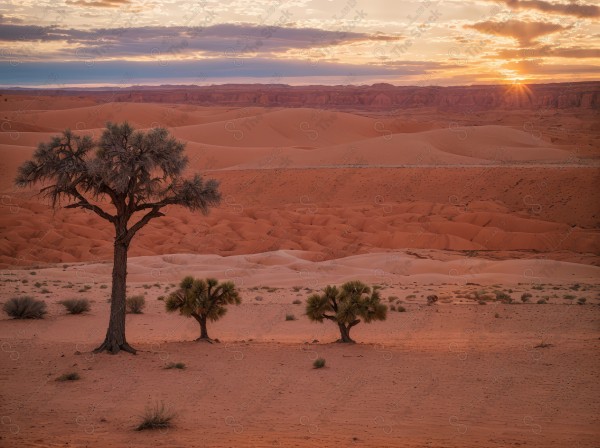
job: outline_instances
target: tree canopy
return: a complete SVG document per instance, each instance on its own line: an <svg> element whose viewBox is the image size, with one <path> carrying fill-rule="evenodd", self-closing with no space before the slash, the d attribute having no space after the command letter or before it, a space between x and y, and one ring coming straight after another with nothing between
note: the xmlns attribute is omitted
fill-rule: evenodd
<svg viewBox="0 0 600 448"><path fill-rule="evenodd" d="M330 285L326 286L321 294L313 294L307 299L306 314L309 319L318 322L322 322L326 319L338 324L341 337L339 342L355 342L349 337L350 329L362 321L368 323L378 320L385 320L387 316L387 306L380 302L380 295L377 288L372 288L359 281L351 281L343 284L340 288Z"/></svg>

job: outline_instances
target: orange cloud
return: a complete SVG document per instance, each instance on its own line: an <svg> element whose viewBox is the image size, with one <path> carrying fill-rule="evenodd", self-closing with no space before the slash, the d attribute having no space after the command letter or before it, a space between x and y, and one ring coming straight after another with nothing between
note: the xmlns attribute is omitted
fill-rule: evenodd
<svg viewBox="0 0 600 448"><path fill-rule="evenodd" d="M549 57L572 58L600 58L600 49L590 48L578 48L574 47L566 48L555 48L548 46L543 46L545 47L521 49L506 49L500 50L497 54L492 57L495 59L534 58Z"/></svg>
<svg viewBox="0 0 600 448"><path fill-rule="evenodd" d="M521 46L527 46L538 37L566 30L569 27L564 27L558 24L546 22L528 22L516 20L510 20L503 22L498 22L488 21L476 23L472 25L466 25L465 28L472 29L482 33L487 34L505 37L510 37L518 40Z"/></svg>
<svg viewBox="0 0 600 448"><path fill-rule="evenodd" d="M596 6L577 3L572 1L569 3L552 3L548 1L540 0L502 0L506 5L512 9L531 9L549 13L554 13L562 15L570 15L582 18L595 18L600 17L600 7Z"/></svg>
<svg viewBox="0 0 600 448"><path fill-rule="evenodd" d="M99 7L110 8L123 6L131 3L131 0L67 0L66 4L75 6L94 7Z"/></svg>

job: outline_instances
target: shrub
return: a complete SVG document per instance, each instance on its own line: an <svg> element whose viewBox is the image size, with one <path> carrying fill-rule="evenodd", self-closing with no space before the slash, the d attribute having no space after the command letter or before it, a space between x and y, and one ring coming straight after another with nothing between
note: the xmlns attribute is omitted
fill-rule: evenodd
<svg viewBox="0 0 600 448"><path fill-rule="evenodd" d="M80 375L76 372L71 372L62 375L55 380L61 382L70 381L75 381L80 379Z"/></svg>
<svg viewBox="0 0 600 448"><path fill-rule="evenodd" d="M150 429L162 429L171 427L171 421L175 416L175 414L166 408L162 401L160 404L156 403L152 406L147 407L144 414L141 416L142 422L137 426L136 430L138 431Z"/></svg>
<svg viewBox="0 0 600 448"><path fill-rule="evenodd" d="M544 299L539 299L537 302L537 304L547 304L547 301Z"/></svg>
<svg viewBox="0 0 600 448"><path fill-rule="evenodd" d="M577 303L580 305L584 305L586 301L586 298L582 298L584 297L577 299Z"/></svg>
<svg viewBox="0 0 600 448"><path fill-rule="evenodd" d="M50 294L51 292L51 291L45 288L41 290L40 293L43 294Z"/></svg>
<svg viewBox="0 0 600 448"><path fill-rule="evenodd" d="M500 318L500 317L499 313L495 313L495 317L494 315L495 318Z"/></svg>
<svg viewBox="0 0 600 448"><path fill-rule="evenodd" d="M302 301L298 299L295 300L291 303L297 305L299 304L302 304Z"/></svg>
<svg viewBox="0 0 600 448"><path fill-rule="evenodd" d="M80 314L84 312L88 312L90 309L90 302L86 299L69 299L58 302L64 306L69 314Z"/></svg>
<svg viewBox="0 0 600 448"><path fill-rule="evenodd" d="M391 305L389 309L391 310L389 311L396 311L396 307L393 305Z"/></svg>
<svg viewBox="0 0 600 448"><path fill-rule="evenodd" d="M43 301L36 300L29 296L25 296L21 297L12 298L4 304L3 309L9 316L18 319L42 319L46 313L47 315L46 303Z"/></svg>
<svg viewBox="0 0 600 448"><path fill-rule="evenodd" d="M106 289L109 287L105 284L102 284L100 287L100 289Z"/></svg>
<svg viewBox="0 0 600 448"><path fill-rule="evenodd" d="M484 300L479 300L478 303L480 305L487 305L487 302Z"/></svg>
<svg viewBox="0 0 600 448"><path fill-rule="evenodd" d="M398 306L397 309L398 312L406 312L406 308L403 306Z"/></svg>
<svg viewBox="0 0 600 448"><path fill-rule="evenodd" d="M540 290L540 291L544 289L543 285L536 285L532 286L532 289L536 290Z"/></svg>
<svg viewBox="0 0 600 448"><path fill-rule="evenodd" d="M427 305L430 306L437 302L439 300L437 295L428 295L426 301L427 299Z"/></svg>
<svg viewBox="0 0 600 448"><path fill-rule="evenodd" d="M388 301L391 302L398 301L399 299L399 297L393 295L388 297Z"/></svg>
<svg viewBox="0 0 600 448"><path fill-rule="evenodd" d="M521 295L521 299L524 303L529 301L529 300L532 296L532 294L528 293L524 293Z"/></svg>
<svg viewBox="0 0 600 448"><path fill-rule="evenodd" d="M126 309L127 313L136 314L142 314L145 307L145 297L141 295L137 295L135 296L131 296L126 299Z"/></svg>
<svg viewBox="0 0 600 448"><path fill-rule="evenodd" d="M313 368L318 369L322 368L325 366L326 362L324 358L317 358L313 363Z"/></svg>
<svg viewBox="0 0 600 448"><path fill-rule="evenodd" d="M296 319L296 317L292 314L286 314L285 319L287 321L295 321Z"/></svg>
<svg viewBox="0 0 600 448"><path fill-rule="evenodd" d="M416 295L414 294L409 294L411 295L407 295L406 298L409 299L416 298Z"/></svg>
<svg viewBox="0 0 600 448"><path fill-rule="evenodd" d="M566 295L564 295L563 298L567 300L573 300L577 297L576 296L568 294Z"/></svg>
<svg viewBox="0 0 600 448"><path fill-rule="evenodd" d="M186 367L185 363L179 362L175 363L169 363L166 367L165 365L165 369L178 369L182 370L186 368Z"/></svg>
<svg viewBox="0 0 600 448"><path fill-rule="evenodd" d="M503 303L512 303L513 300L512 297L503 291L495 290L494 293L496 297L496 300L498 300L502 302Z"/></svg>

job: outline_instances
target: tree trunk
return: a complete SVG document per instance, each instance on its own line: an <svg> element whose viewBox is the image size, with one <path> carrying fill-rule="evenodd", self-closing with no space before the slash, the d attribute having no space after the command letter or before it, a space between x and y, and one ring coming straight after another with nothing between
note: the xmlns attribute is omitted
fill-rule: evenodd
<svg viewBox="0 0 600 448"><path fill-rule="evenodd" d="M112 287L110 317L107 333L104 342L94 352L101 352L105 350L112 354L115 354L122 350L135 354L136 350L131 347L126 341L125 332L126 296L127 261L128 243L121 241L118 237L114 246L114 260L112 276Z"/></svg>
<svg viewBox="0 0 600 448"><path fill-rule="evenodd" d="M214 341L208 336L207 327L207 320L206 316L199 316L198 321L200 325L200 337L196 340L199 341L204 341L212 343Z"/></svg>
<svg viewBox="0 0 600 448"><path fill-rule="evenodd" d="M350 330L352 326L350 323L347 327L344 323L338 323L339 328L341 337L338 341L338 342L345 343L355 343L355 341L350 338Z"/></svg>

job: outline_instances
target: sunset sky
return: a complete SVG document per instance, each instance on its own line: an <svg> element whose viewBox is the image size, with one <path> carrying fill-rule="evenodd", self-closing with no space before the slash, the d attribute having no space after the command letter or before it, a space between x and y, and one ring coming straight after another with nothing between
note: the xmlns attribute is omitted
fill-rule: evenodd
<svg viewBox="0 0 600 448"><path fill-rule="evenodd" d="M600 9L595 1L521 0L251 0L141 0L11 0L0 3L0 83L5 86L38 86L53 87L110 85L211 84L246 82L304 84L368 84L386 82L398 85L448 85L599 80L600 54Z"/></svg>

